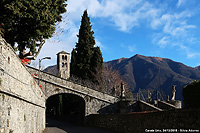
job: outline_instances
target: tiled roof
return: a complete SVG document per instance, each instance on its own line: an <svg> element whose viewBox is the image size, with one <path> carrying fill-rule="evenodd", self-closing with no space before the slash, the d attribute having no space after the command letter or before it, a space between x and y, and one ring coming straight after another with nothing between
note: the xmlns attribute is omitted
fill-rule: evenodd
<svg viewBox="0 0 200 133"><path fill-rule="evenodd" d="M62 51L56 54L71 54L66 52L64 52L66 51Z"/></svg>

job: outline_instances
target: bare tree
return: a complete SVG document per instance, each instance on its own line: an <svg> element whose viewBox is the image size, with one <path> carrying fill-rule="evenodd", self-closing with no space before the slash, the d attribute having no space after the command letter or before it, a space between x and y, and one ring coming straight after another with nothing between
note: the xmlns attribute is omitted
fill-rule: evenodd
<svg viewBox="0 0 200 133"><path fill-rule="evenodd" d="M121 83L123 83L125 88L126 92L128 92L128 88L129 88L127 83L123 80L119 72L120 71L115 70L110 67L104 67L103 72L103 85L104 85L107 92L113 94L117 95L115 96L120 96L121 88Z"/></svg>

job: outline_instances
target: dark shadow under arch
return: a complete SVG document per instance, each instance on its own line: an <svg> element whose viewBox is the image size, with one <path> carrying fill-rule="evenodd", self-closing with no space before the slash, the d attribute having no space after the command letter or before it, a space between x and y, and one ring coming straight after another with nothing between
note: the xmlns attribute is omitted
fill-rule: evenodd
<svg viewBox="0 0 200 133"><path fill-rule="evenodd" d="M47 99L46 104L46 116L47 118L51 118L59 120L73 123L78 124L84 124L85 116L85 100L81 97L77 95L73 94L61 93L63 94L57 94L52 96Z"/></svg>

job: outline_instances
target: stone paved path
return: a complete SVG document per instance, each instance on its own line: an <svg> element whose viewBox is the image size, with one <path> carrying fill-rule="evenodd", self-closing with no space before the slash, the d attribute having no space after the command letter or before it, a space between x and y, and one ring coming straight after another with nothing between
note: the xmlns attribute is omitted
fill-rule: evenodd
<svg viewBox="0 0 200 133"><path fill-rule="evenodd" d="M102 129L87 127L82 126L78 125L76 125L69 123L59 121L50 119L48 119L47 122L46 129L45 133L114 133L116 132L104 130Z"/></svg>

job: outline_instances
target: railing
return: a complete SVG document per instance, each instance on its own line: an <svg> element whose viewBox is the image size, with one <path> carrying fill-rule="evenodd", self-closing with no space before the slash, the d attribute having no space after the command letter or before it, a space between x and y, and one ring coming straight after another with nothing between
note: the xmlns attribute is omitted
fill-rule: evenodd
<svg viewBox="0 0 200 133"><path fill-rule="evenodd" d="M136 93L133 93L133 96L134 100L142 100L147 102L155 100L159 100L166 101L167 99L167 95L160 89L161 90L146 89L143 90L139 89L140 90Z"/></svg>

